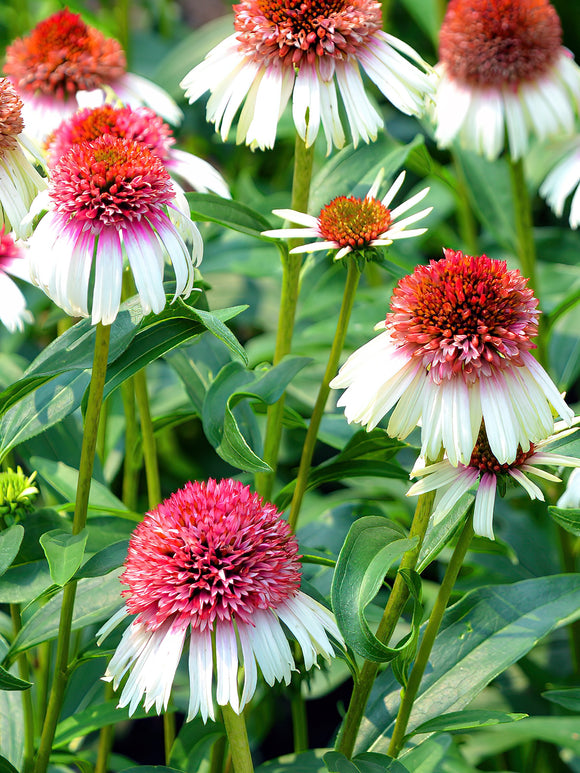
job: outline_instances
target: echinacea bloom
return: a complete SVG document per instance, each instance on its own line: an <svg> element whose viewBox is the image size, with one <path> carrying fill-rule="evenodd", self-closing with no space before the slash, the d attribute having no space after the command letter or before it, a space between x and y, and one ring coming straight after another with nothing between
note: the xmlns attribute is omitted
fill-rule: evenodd
<svg viewBox="0 0 580 773"><path fill-rule="evenodd" d="M418 266L412 274L401 279L394 290L386 320L377 325L383 332L351 355L330 384L335 389L346 388L337 405L344 406L347 420L361 423L370 431L394 407L387 429L389 435L403 439L421 422L422 428L422 456L435 459L443 446L452 465L469 462L483 418L492 452L501 464L513 462L518 454L549 435L553 427L552 407L570 424L573 414L546 372L530 353L537 330L537 299L518 270L508 270L504 261L469 256L446 248L443 259Z"/></svg>
<svg viewBox="0 0 580 773"><path fill-rule="evenodd" d="M0 230L0 296L2 300L0 304L0 320L11 333L24 328L24 322L32 322L32 315L26 307L26 299L10 275L30 281L27 261L22 248L14 242L11 234L5 232L4 226Z"/></svg>
<svg viewBox="0 0 580 773"><path fill-rule="evenodd" d="M130 672L118 702L132 713L143 698L146 711L153 705L158 713L167 706L174 676L189 632L189 670L190 692L187 720L200 713L203 721L214 717L214 692L218 705L229 705L239 714L254 694L257 683L257 665L269 686L280 680L288 684L296 665L282 623L301 646L305 668L312 668L319 654L329 659L335 652L327 634L343 642L331 612L299 589L301 573L296 540L275 507L236 480L210 481L189 483L147 514L131 538L122 581L129 589L122 591L127 603L99 632L99 644L126 615L137 615L123 635L104 677L117 689L124 676ZM241 697L238 691L238 665L245 669Z"/></svg>
<svg viewBox="0 0 580 773"><path fill-rule="evenodd" d="M546 177L539 190L540 195L545 199L558 218L562 216L566 200L574 190L570 206L569 222L571 229L576 229L580 224L580 136L566 143L567 151Z"/></svg>
<svg viewBox="0 0 580 773"><path fill-rule="evenodd" d="M230 198L228 186L218 171L207 162L194 155L174 148L175 139L171 129L151 108L141 107L134 109L129 106L118 107L108 104L92 108L84 108L63 121L47 141L48 162L51 167L75 144L96 139L103 134L129 139L145 144L151 152L160 158L171 175L179 178L196 191L205 192L211 191L225 198Z"/></svg>
<svg viewBox="0 0 580 773"><path fill-rule="evenodd" d="M176 282L175 295L189 295L192 288L195 266L202 258L203 246L199 232L185 210L178 208L179 200L168 173L161 160L144 145L133 140L104 135L93 141L73 145L54 167L46 197L36 202L35 207L46 206L49 210L40 221L29 241L29 256L32 281L69 314L75 316L92 316L93 323L112 324L119 310L124 256L131 268L144 313L162 311L166 301L163 283L164 258L168 257L174 269ZM180 232L193 244L193 258L184 241ZM92 309L89 308L89 286L92 294Z"/></svg>
<svg viewBox="0 0 580 773"><path fill-rule="evenodd" d="M171 123L179 123L183 114L170 96L160 87L143 77L127 72L125 56L120 44L84 22L81 17L65 8L42 21L27 35L17 39L7 47L4 71L12 82L24 104L23 115L27 132L41 141L58 126L60 122L78 109L77 95L82 92L99 93L101 101L105 101L107 94L114 93L122 102L136 106L146 104Z"/></svg>
<svg viewBox="0 0 580 773"><path fill-rule="evenodd" d="M343 103L353 142L374 140L383 122L365 91L360 71L361 67L393 105L406 114L421 115L424 110L425 95L431 93L430 68L409 45L382 31L380 3L370 0L243 0L234 7L234 33L219 44L181 81L186 95L192 103L209 89L212 93L207 105L207 116L225 141L238 108L244 103L238 122L236 141L260 149L273 147L279 119L291 95L293 117L297 132L309 147L315 142L321 123L326 137L328 150L345 145L345 135L339 112L337 89Z"/></svg>
<svg viewBox="0 0 580 773"><path fill-rule="evenodd" d="M525 155L532 135L541 140L560 133L571 134L580 103L580 68L574 63L571 53L562 46L562 29L557 13L548 0L450 0L440 32L438 73L439 77L434 103L435 138L440 146L448 148L456 138L463 147L494 160L504 148L505 138L512 158L518 159Z"/></svg>
<svg viewBox="0 0 580 773"><path fill-rule="evenodd" d="M411 472L412 477L422 478L410 488L406 495L413 496L437 490L437 496L432 516L434 523L439 522L453 507L465 493L477 485L475 501L473 526L476 534L494 539L493 526L494 504L498 480L506 476L517 482L532 499L544 500L543 491L527 476L532 475L551 482L562 482L559 478L536 465L580 467L580 460L544 450L549 445L575 429L565 430L565 424L561 422L554 427L554 434L537 443L532 443L526 453L520 449L511 463L500 463L491 450L483 426L479 434L478 439L468 464L452 465L447 459Z"/></svg>
<svg viewBox="0 0 580 773"><path fill-rule="evenodd" d="M17 236L21 236L20 225L37 193L46 187L46 182L32 165L24 153L24 149L31 150L23 133L22 103L9 81L0 77L0 227L14 230Z"/></svg>
<svg viewBox="0 0 580 773"><path fill-rule="evenodd" d="M426 228L406 230L407 226L418 221L431 212L432 206L403 219L398 219L401 215L423 199L429 191L429 186L392 210L388 208L403 183L406 174L402 171L381 201L376 198L381 177L379 176L364 199L341 196L334 199L322 209L318 218L292 210L273 210L274 214L305 227L296 229L277 229L265 231L262 235L279 238L306 238L313 237L323 240L292 248L291 253L314 252L324 250L338 250L334 260L339 260L351 252L377 246L388 246L396 239L409 238L426 233Z"/></svg>

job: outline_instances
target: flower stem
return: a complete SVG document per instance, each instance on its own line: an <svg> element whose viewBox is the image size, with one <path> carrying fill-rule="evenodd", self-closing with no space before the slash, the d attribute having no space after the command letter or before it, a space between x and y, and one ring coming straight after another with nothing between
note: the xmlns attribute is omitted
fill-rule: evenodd
<svg viewBox="0 0 580 773"><path fill-rule="evenodd" d="M277 364L290 352L300 285L301 255L286 253L282 255L282 284L278 324L273 364ZM264 446L264 459L272 469L268 472L257 473L255 480L255 488L267 501L271 497L276 469L282 429L285 396L283 395L276 403L268 408ZM296 137L291 209L307 213L314 154L314 147L306 148L304 141ZM288 245L290 249L299 244L300 240L289 240Z"/></svg>
<svg viewBox="0 0 580 773"><path fill-rule="evenodd" d="M148 505L151 510L161 502L161 488L155 440L149 402L145 370L141 369L133 378L134 382L135 396L140 421L148 494Z"/></svg>
<svg viewBox="0 0 580 773"><path fill-rule="evenodd" d="M22 702L24 722L23 756L22 765L22 773L29 773L32 768L34 753L34 715L32 699L32 692L30 688L22 691ZM27 653L23 652L18 657L18 665L20 678L26 681L30 681L30 671ZM21 628L21 613L19 604L10 604L10 610L14 635L16 636Z"/></svg>
<svg viewBox="0 0 580 773"><path fill-rule="evenodd" d="M238 715L228 703L222 707L222 715L228 738L235 773L253 773L254 768L252 762L245 721L243 713Z"/></svg>
<svg viewBox="0 0 580 773"><path fill-rule="evenodd" d="M473 515L472 510L466 521L449 563L421 642L398 712L393 733L387 754L396 758L404 745L407 726L413 705L437 634L453 588L474 533L473 528Z"/></svg>
<svg viewBox="0 0 580 773"><path fill-rule="evenodd" d="M95 773L107 773L108 769L108 759L112 749L114 740L114 725L108 725L100 729L98 745L97 758L95 765ZM106 683L105 688L105 700L113 699L114 693L112 683Z"/></svg>
<svg viewBox="0 0 580 773"><path fill-rule="evenodd" d="M336 750L350 758L353 754L356 738L370 693L379 669L380 664L366 659L355 682L349 706L336 745ZM409 536L418 538L417 546L406 552L401 559L400 569L413 570L416 566L420 551L429 521L435 497L435 491L424 493L419 497L410 530ZM386 607L376 633L377 638L384 643L388 644L408 598L409 590L399 571L395 579Z"/></svg>
<svg viewBox="0 0 580 773"><path fill-rule="evenodd" d="M140 463L136 457L137 451L138 429L135 405L135 390L132 377L121 385L121 389L125 420L125 454L123 471L122 494L122 499L127 508L132 511L136 511L137 507Z"/></svg>
<svg viewBox="0 0 580 773"><path fill-rule="evenodd" d="M336 374L340 357L343 349L349 321L360 276L360 272L355 258L349 256L348 261L347 275L339 317L325 372L312 413L303 448L296 483L290 508L289 522L291 529L295 530L307 484L313 455L320 425L330 390L330 382Z"/></svg>
<svg viewBox="0 0 580 773"><path fill-rule="evenodd" d="M309 745L308 740L308 727L305 702L301 693L301 678L300 674L294 674L292 679L291 688L291 709L293 733L293 741L294 753L298 754L307 750ZM295 656L298 649L299 647L295 647Z"/></svg>
<svg viewBox="0 0 580 773"><path fill-rule="evenodd" d="M85 527L97 439L109 348L110 328L99 323L96 327L95 345L91 380L86 411L72 530L73 535L77 534ZM38 753L35 768L35 773L45 773L48 766L53 740L61 710L64 693L68 679L68 662L73 613L77 582L71 581L64 587L62 600L54 675Z"/></svg>

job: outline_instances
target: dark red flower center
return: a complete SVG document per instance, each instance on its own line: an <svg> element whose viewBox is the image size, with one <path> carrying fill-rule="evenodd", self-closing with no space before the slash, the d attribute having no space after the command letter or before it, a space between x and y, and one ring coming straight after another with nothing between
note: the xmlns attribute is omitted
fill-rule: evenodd
<svg viewBox="0 0 580 773"><path fill-rule="evenodd" d="M0 79L0 159L6 150L14 149L17 145L17 141L16 137L21 133L24 127L21 115L22 103L15 91L12 85L6 78Z"/></svg>
<svg viewBox="0 0 580 773"><path fill-rule="evenodd" d="M224 479L218 483L210 479L207 483L189 483L148 514L132 535L122 581L130 587L123 594L131 614L142 614L148 626L156 628L170 618L197 628L213 627L215 621L235 619L249 623L253 612L276 607L298 591L300 583L300 566L297 555L297 543L288 526L274 507L238 481Z"/></svg>
<svg viewBox="0 0 580 773"><path fill-rule="evenodd" d="M368 245L382 234L387 231L391 223L391 211L379 201L373 198L362 199L342 196L336 198L322 209L319 218L319 228L322 237L328 241L336 242L339 247L345 247L349 246L353 249L360 249Z"/></svg>
<svg viewBox="0 0 580 773"><path fill-rule="evenodd" d="M38 93L63 99L81 90L92 90L110 82L124 74L126 65L124 53L116 40L104 37L102 33L84 23L79 15L64 9L39 23L28 36L17 39L7 48L4 70L19 91L31 95Z"/></svg>
<svg viewBox="0 0 580 773"><path fill-rule="evenodd" d="M445 64L450 76L471 86L486 87L516 86L521 83L534 80L541 76L554 64L561 46L561 23L555 10L548 0L450 0L440 33L439 60Z"/></svg>
<svg viewBox="0 0 580 773"><path fill-rule="evenodd" d="M428 266L418 266L413 273L401 279L393 292L390 311L387 315L387 326L393 338L413 356L421 358L435 381L461 374L468 381L474 381L479 374L489 375L494 367L500 369L510 365L523 366L520 354L534 347L531 338L537 335L538 302L524 277L516 270L508 270L504 261L490 259L486 256L474 257L445 248L443 260L431 261Z"/></svg>
<svg viewBox="0 0 580 773"><path fill-rule="evenodd" d="M535 452L535 447L531 443L529 450L524 453L519 445L515 460L509 463L500 463L491 451L484 425L482 424L469 464L470 467L476 467L483 473L487 472L495 474L507 473L511 469L519 467L527 461Z"/></svg>
<svg viewBox="0 0 580 773"><path fill-rule="evenodd" d="M369 36L381 28L381 4L372 0L301 0L244 0L235 6L235 30L242 49L261 63L279 59L288 66L297 66L306 61L312 62L323 57L343 59L356 52Z"/></svg>
<svg viewBox="0 0 580 773"><path fill-rule="evenodd" d="M145 146L132 140L104 135L95 140L74 145L59 161L53 172L49 189L56 210L78 221L90 221L97 230L105 226L114 226L121 228L131 222L136 221L173 200L174 194L169 176L161 160Z"/></svg>

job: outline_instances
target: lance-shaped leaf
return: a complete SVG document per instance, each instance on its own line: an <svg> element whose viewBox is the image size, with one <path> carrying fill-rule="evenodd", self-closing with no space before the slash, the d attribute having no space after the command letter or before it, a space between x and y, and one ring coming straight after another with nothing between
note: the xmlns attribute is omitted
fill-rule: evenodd
<svg viewBox="0 0 580 773"><path fill-rule="evenodd" d="M88 531L85 527L80 533L74 535L59 529L52 530L42 535L40 541L48 561L52 581L57 585L62 587L71 579L81 565L88 536Z"/></svg>
<svg viewBox="0 0 580 773"><path fill-rule="evenodd" d="M28 689L33 685L29 682L21 679L10 673L0 666L0 690L20 691Z"/></svg>
<svg viewBox="0 0 580 773"><path fill-rule="evenodd" d="M5 530L0 532L0 576L3 575L10 566L17 555L24 536L24 529L22 525L18 524L14 524Z"/></svg>

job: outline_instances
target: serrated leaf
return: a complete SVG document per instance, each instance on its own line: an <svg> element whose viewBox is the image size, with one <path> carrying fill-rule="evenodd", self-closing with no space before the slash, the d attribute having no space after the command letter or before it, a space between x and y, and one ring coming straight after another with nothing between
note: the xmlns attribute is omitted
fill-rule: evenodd
<svg viewBox="0 0 580 773"><path fill-rule="evenodd" d="M10 566L17 555L25 533L22 525L18 524L14 524L3 531L0 531L0 576L3 575Z"/></svg>
<svg viewBox="0 0 580 773"><path fill-rule="evenodd" d="M401 651L401 647L389 648L378 639L371 630L365 615L365 608L377 594L391 565L417 544L416 538L408 539L401 530L385 518L378 516L365 516L355 521L350 530L340 553L334 574L331 591L332 605L339 628L349 646L364 658L377 662L389 662Z"/></svg>
<svg viewBox="0 0 580 773"><path fill-rule="evenodd" d="M80 533L74 535L60 529L50 530L39 538L49 564L50 572L53 583L62 587L71 579L81 565L88 536L88 531L85 527Z"/></svg>
<svg viewBox="0 0 580 773"><path fill-rule="evenodd" d="M0 690L20 691L28 689L32 686L32 683L21 679L15 676L0 666Z"/></svg>

